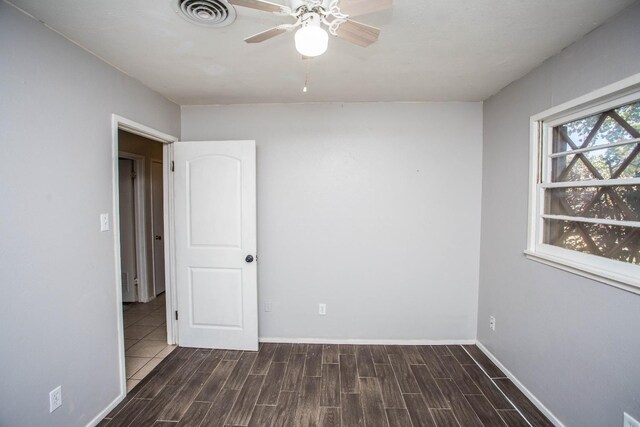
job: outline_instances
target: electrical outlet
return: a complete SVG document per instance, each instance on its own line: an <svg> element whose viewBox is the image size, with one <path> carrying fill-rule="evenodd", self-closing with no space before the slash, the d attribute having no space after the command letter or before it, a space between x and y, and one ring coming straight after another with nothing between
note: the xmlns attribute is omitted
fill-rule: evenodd
<svg viewBox="0 0 640 427"><path fill-rule="evenodd" d="M630 416L629 414L625 413L624 414L624 422L623 427L640 427L640 422Z"/></svg>
<svg viewBox="0 0 640 427"><path fill-rule="evenodd" d="M494 316L490 316L489 325L490 329L493 331L495 331L496 325L496 318Z"/></svg>
<svg viewBox="0 0 640 427"><path fill-rule="evenodd" d="M266 301L264 304L264 311L267 312L271 312L273 308L272 303L271 301Z"/></svg>
<svg viewBox="0 0 640 427"><path fill-rule="evenodd" d="M52 412L62 405L62 397L61 386L58 386L53 390L49 393L50 403L50 413Z"/></svg>
<svg viewBox="0 0 640 427"><path fill-rule="evenodd" d="M319 306L319 312L318 310L319 315L326 315L326 304L322 303L320 303Z"/></svg>
<svg viewBox="0 0 640 427"><path fill-rule="evenodd" d="M107 213L103 213L101 214L100 215L100 229L102 232L109 231L110 227L109 220L109 214Z"/></svg>

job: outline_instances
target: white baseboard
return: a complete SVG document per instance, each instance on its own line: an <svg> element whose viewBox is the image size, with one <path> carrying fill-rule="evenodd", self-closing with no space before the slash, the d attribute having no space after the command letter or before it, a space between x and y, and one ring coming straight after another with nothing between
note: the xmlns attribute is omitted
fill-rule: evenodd
<svg viewBox="0 0 640 427"><path fill-rule="evenodd" d="M469 345L476 344L476 339L462 340L440 340L418 339L408 339L404 340L390 339L350 339L328 338L290 338L268 337L261 337L258 341L265 343L291 343L314 344L344 344L367 345Z"/></svg>
<svg viewBox="0 0 640 427"><path fill-rule="evenodd" d="M113 409L125 399L127 393L122 393L116 397L116 399L111 402L105 409L100 412L97 416L87 423L86 427L94 427L100 423Z"/></svg>
<svg viewBox="0 0 640 427"><path fill-rule="evenodd" d="M484 346L478 341L476 345L498 368L504 372L507 376L529 400L553 423L557 427L565 427L563 423L531 392Z"/></svg>

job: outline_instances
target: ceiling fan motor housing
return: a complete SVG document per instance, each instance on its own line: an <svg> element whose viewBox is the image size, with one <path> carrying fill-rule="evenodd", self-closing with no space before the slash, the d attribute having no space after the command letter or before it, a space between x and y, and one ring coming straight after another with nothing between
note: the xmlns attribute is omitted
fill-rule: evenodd
<svg viewBox="0 0 640 427"><path fill-rule="evenodd" d="M349 19L353 16L358 16L383 10L392 7L393 0L289 0L290 7L264 0L226 0L232 4L279 15L292 17L296 19L296 23L282 24L244 39L248 43L260 43L282 34L296 30L295 35L296 48L303 56L310 57L318 56L324 53L328 46L328 33L361 47L367 47L378 40L381 29Z"/></svg>

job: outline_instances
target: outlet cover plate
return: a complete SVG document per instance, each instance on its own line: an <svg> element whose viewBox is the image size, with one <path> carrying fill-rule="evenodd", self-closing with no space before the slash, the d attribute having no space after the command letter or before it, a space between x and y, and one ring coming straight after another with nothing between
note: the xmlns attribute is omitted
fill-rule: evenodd
<svg viewBox="0 0 640 427"><path fill-rule="evenodd" d="M100 228L101 232L105 232L110 230L109 215L108 213L104 213L100 214Z"/></svg>
<svg viewBox="0 0 640 427"><path fill-rule="evenodd" d="M50 413L57 409L58 408L62 405L62 397L61 386L58 386L49 393L50 401Z"/></svg>
<svg viewBox="0 0 640 427"><path fill-rule="evenodd" d="M326 304L322 303L320 303L319 306L319 315L323 315L322 316L326 315Z"/></svg>

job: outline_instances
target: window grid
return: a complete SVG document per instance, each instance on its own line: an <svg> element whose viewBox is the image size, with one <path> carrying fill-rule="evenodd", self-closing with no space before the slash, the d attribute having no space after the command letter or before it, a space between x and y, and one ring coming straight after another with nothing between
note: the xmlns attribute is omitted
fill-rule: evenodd
<svg viewBox="0 0 640 427"><path fill-rule="evenodd" d="M540 217L543 243L634 264L640 264L640 132L634 125L640 123L640 103L636 102L604 111L598 114L549 128L543 133L542 148L545 158L540 176L545 178L538 186L541 205ZM604 128L618 137L612 141L601 138ZM595 163L607 156L604 171ZM586 135L582 141L576 141L576 134ZM627 120L620 113L624 108L627 113ZM601 156L594 156L598 151L604 152ZM632 125L628 119L636 119ZM571 135L567 129L575 130Z"/></svg>

